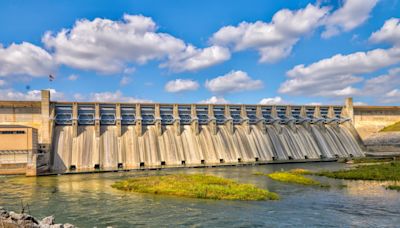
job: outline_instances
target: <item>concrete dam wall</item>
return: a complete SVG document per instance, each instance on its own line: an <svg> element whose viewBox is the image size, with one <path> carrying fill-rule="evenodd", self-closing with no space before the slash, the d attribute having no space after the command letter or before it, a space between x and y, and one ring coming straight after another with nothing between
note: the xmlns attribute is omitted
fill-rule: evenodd
<svg viewBox="0 0 400 228"><path fill-rule="evenodd" d="M156 126L147 126L143 135L139 137L133 126L123 126L123 136L117 137L117 128L112 126L102 127L100 137L96 137L94 127L79 127L78 137L73 138L71 126L57 126L55 130L53 149L54 153L53 166L54 170L63 171L69 169L91 169L98 167L105 169L150 167L192 165L208 165L226 163L257 162L279 160L299 160L329 158L356 156L363 156L357 143L345 127L339 126L310 126L310 130L302 126L297 126L293 129L283 125L280 133L274 126L267 126L267 132L263 132L256 126L252 126L248 134L243 126L238 126L233 134L229 133L226 126L219 127L217 134L213 135L209 126L202 127L198 135L194 134L189 126L184 126L181 135L176 135L175 129L171 126L166 126L162 135L158 137Z"/></svg>
<svg viewBox="0 0 400 228"><path fill-rule="evenodd" d="M327 160L346 157L356 157L363 156L363 143L352 123L354 116L351 98L345 106L253 105L158 104L78 102L61 102L51 101L49 91L42 91L42 100L29 102L2 102L0 106L0 124L20 124L38 129L38 140L37 153L27 160L32 163L26 167L41 167L41 171L61 173L72 171L83 171L173 167L210 166L232 164Z"/></svg>
<svg viewBox="0 0 400 228"><path fill-rule="evenodd" d="M345 109L340 106L333 107L295 106L225 105L130 104L94 103L54 103L54 123L51 166L54 171L126 168L125 169L179 166L191 166L297 160L316 160L355 156L364 156L356 138L352 134L350 120L344 116Z"/></svg>

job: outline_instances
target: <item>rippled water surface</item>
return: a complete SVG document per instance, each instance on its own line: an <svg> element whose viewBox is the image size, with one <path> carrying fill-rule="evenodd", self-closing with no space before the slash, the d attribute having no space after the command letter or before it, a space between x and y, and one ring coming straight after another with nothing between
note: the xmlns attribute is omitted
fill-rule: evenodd
<svg viewBox="0 0 400 228"><path fill-rule="evenodd" d="M49 215L54 215L57 222L71 223L81 227L104 227L108 226L119 227L132 227L136 226L151 227L169 226L194 227L299 227L400 227L400 192L385 190L384 186L389 183L376 182L335 180L322 177L313 177L324 183L329 183L332 187L328 189L313 187L308 187L282 183L270 180L266 177L251 175L255 172L271 172L283 169L304 168L312 170L327 169L340 169L347 165L335 163L309 163L307 164L293 164L235 167L228 167L201 169L184 169L153 171L138 171L130 172L55 176L31 178L21 177L0 177L0 205L11 210L20 210L21 201L29 204L31 214L40 218ZM174 173L205 173L230 178L242 183L251 183L278 193L283 198L279 201L261 201L255 202L202 200L150 195L144 194L127 193L113 189L109 186L117 180L135 176Z"/></svg>

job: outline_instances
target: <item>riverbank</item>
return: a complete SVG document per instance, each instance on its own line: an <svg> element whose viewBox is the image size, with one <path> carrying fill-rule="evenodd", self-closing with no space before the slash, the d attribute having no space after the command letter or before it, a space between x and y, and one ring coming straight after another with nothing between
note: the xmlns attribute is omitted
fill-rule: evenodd
<svg viewBox="0 0 400 228"><path fill-rule="evenodd" d="M13 211L8 211L2 207L0 207L0 227L3 228L17 228L21 227L38 228L75 228L75 226L71 224L65 223L67 224L56 224L55 221L55 217L51 216L46 217L41 220L38 219L28 214L24 213L17 213Z"/></svg>
<svg viewBox="0 0 400 228"><path fill-rule="evenodd" d="M396 161L394 161L387 163L380 163L376 164L372 163L370 164L364 163L363 165L359 165L351 169L340 170L336 171L323 171L315 173L316 175L328 177L337 179L356 180L365 180L388 181L400 181L400 162Z"/></svg>

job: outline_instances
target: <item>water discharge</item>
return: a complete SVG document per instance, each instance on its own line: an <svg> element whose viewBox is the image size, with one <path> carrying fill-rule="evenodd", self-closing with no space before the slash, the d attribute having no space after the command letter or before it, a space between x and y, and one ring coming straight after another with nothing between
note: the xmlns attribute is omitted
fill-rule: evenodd
<svg viewBox="0 0 400 228"><path fill-rule="evenodd" d="M261 130L257 125L250 125L249 133L244 125L236 125L232 133L226 125L217 126L217 132L215 136L209 126L201 125L199 134L195 134L190 125L181 125L182 133L178 135L173 125L162 126L163 132L160 136L155 125L143 126L143 136L138 136L134 126L122 126L122 137L117 136L117 126L101 126L99 138L95 133L95 126L78 126L78 137L73 137L72 126L55 126L53 138L53 153L52 164L53 170L64 171L72 167L79 170L92 169L96 167L104 169L115 169L122 166L127 169L133 169L142 167L179 166L210 165L224 163L266 162L274 160L296 160L319 159L355 156L364 156L357 142L346 126L340 124L304 125L300 124L290 125L276 125L266 125L266 131Z"/></svg>

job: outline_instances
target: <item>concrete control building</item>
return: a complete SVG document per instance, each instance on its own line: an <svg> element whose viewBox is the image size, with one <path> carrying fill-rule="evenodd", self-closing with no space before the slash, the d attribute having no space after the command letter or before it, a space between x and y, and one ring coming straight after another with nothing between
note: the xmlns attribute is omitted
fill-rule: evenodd
<svg viewBox="0 0 400 228"><path fill-rule="evenodd" d="M28 168L30 169L35 167L26 167L28 164L32 163L32 159L38 152L38 133L37 129L30 127L26 126L14 125L0 125L0 173L7 174L25 174L26 172L30 172L29 176L30 175L36 175L35 170L31 170L27 171Z"/></svg>

